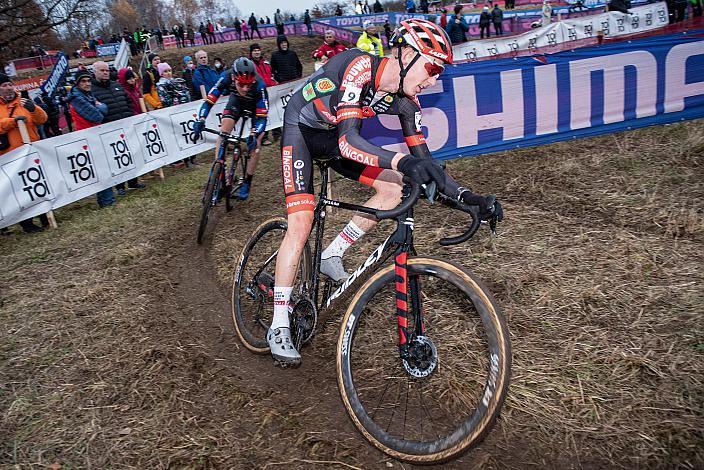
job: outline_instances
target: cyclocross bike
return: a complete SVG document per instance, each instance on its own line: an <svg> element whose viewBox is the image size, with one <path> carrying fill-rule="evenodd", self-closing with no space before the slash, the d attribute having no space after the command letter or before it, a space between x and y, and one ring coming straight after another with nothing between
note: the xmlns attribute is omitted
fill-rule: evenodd
<svg viewBox="0 0 704 470"><path fill-rule="evenodd" d="M489 291L471 272L457 263L434 257L417 256L413 242L413 209L421 194L421 186L405 184L402 202L393 210L379 210L329 199L327 193L327 163L316 161L321 173L322 184L314 215L314 249L307 243L302 255L289 310L292 338L298 351L314 337L319 312L345 309L337 341L336 356L337 380L343 403L355 426L370 443L394 458L418 464L440 463L455 458L482 440L496 420L508 389L511 359L508 329L504 317ZM232 312L237 334L244 345L254 353L269 354L266 336L273 312L274 273L278 248L287 228L285 218L263 222L247 242L238 261L232 288ZM380 219L395 219L397 229L340 285L324 278L321 296L320 265L326 205L371 214ZM437 195L442 204L471 214L472 222L464 235L439 240L443 246L459 244L471 238L481 225L477 208ZM489 223L494 231L496 221Z"/></svg>
<svg viewBox="0 0 704 470"><path fill-rule="evenodd" d="M198 244L202 244L208 223L210 213L220 200L225 199L226 211L231 211L233 207L232 198L242 185L244 181L249 153L242 151L242 145L247 141L242 136L247 117L242 117L238 137L204 127L203 131L220 136L222 140L217 157L211 167L208 180L203 192L201 214L197 237ZM233 144L233 149L230 167L228 172L226 159L229 144Z"/></svg>

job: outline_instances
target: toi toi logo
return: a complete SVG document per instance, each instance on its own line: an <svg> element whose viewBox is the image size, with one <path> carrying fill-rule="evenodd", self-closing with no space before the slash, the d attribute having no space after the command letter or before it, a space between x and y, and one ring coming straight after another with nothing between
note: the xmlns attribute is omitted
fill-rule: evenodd
<svg viewBox="0 0 704 470"><path fill-rule="evenodd" d="M120 170L133 165L133 158L126 141L122 139L115 142L110 142L110 146L113 154L112 157L117 165L117 169Z"/></svg>
<svg viewBox="0 0 704 470"><path fill-rule="evenodd" d="M83 151L66 157L70 164L69 174L73 177L74 183L78 184L95 178L95 173L91 156L87 149Z"/></svg>
<svg viewBox="0 0 704 470"><path fill-rule="evenodd" d="M17 173L22 181L22 190L29 196L31 203L38 199L44 198L52 194L44 174L43 168L39 158L34 159L35 166L31 166Z"/></svg>
<svg viewBox="0 0 704 470"><path fill-rule="evenodd" d="M178 122L181 129L181 134L186 144L196 144L199 140L203 141L204 139L201 134L200 140L193 131L195 122L195 119L188 119L190 120Z"/></svg>
<svg viewBox="0 0 704 470"><path fill-rule="evenodd" d="M165 152L165 148L160 136L159 131L155 123L152 128L142 133L145 140L145 147L148 153L149 157L154 157L159 155Z"/></svg>

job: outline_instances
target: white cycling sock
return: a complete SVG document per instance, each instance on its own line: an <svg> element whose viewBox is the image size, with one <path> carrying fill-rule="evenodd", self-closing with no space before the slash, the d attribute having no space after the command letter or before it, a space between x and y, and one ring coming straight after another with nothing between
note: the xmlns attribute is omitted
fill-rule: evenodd
<svg viewBox="0 0 704 470"><path fill-rule="evenodd" d="M289 324L288 306L293 287L280 287L274 286L274 310L271 328L274 329L283 327L288 328Z"/></svg>
<svg viewBox="0 0 704 470"><path fill-rule="evenodd" d="M321 256L323 260L334 256L342 257L347 249L366 233L351 220L338 235L329 246L325 249Z"/></svg>

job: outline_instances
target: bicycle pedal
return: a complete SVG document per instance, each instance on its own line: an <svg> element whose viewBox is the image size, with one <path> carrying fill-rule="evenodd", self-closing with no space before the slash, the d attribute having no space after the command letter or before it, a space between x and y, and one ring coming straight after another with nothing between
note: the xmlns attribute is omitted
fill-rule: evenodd
<svg viewBox="0 0 704 470"><path fill-rule="evenodd" d="M274 366L283 369L294 369L298 368L302 365L302 361L301 361L297 363L292 363L281 361L274 359L273 360Z"/></svg>

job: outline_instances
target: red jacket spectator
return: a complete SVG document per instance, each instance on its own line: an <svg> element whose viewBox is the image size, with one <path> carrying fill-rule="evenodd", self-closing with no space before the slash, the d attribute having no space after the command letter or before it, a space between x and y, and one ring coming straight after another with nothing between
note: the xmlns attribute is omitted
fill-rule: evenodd
<svg viewBox="0 0 704 470"><path fill-rule="evenodd" d="M273 86L277 84L273 77L272 70L270 64L266 61L263 58L260 46L256 43L250 45L250 57L254 63L257 73L262 79L267 87Z"/></svg>
<svg viewBox="0 0 704 470"><path fill-rule="evenodd" d="M325 40L323 44L317 49L312 53L313 59L319 60L324 58L328 59L339 53L349 49L341 43L335 40L334 32L328 30L325 34Z"/></svg>
<svg viewBox="0 0 704 470"><path fill-rule="evenodd" d="M132 70L127 68L123 68L118 71L118 80L127 95L130 99L131 104L135 114L140 114L143 112L139 100L143 97L136 82L136 78Z"/></svg>

